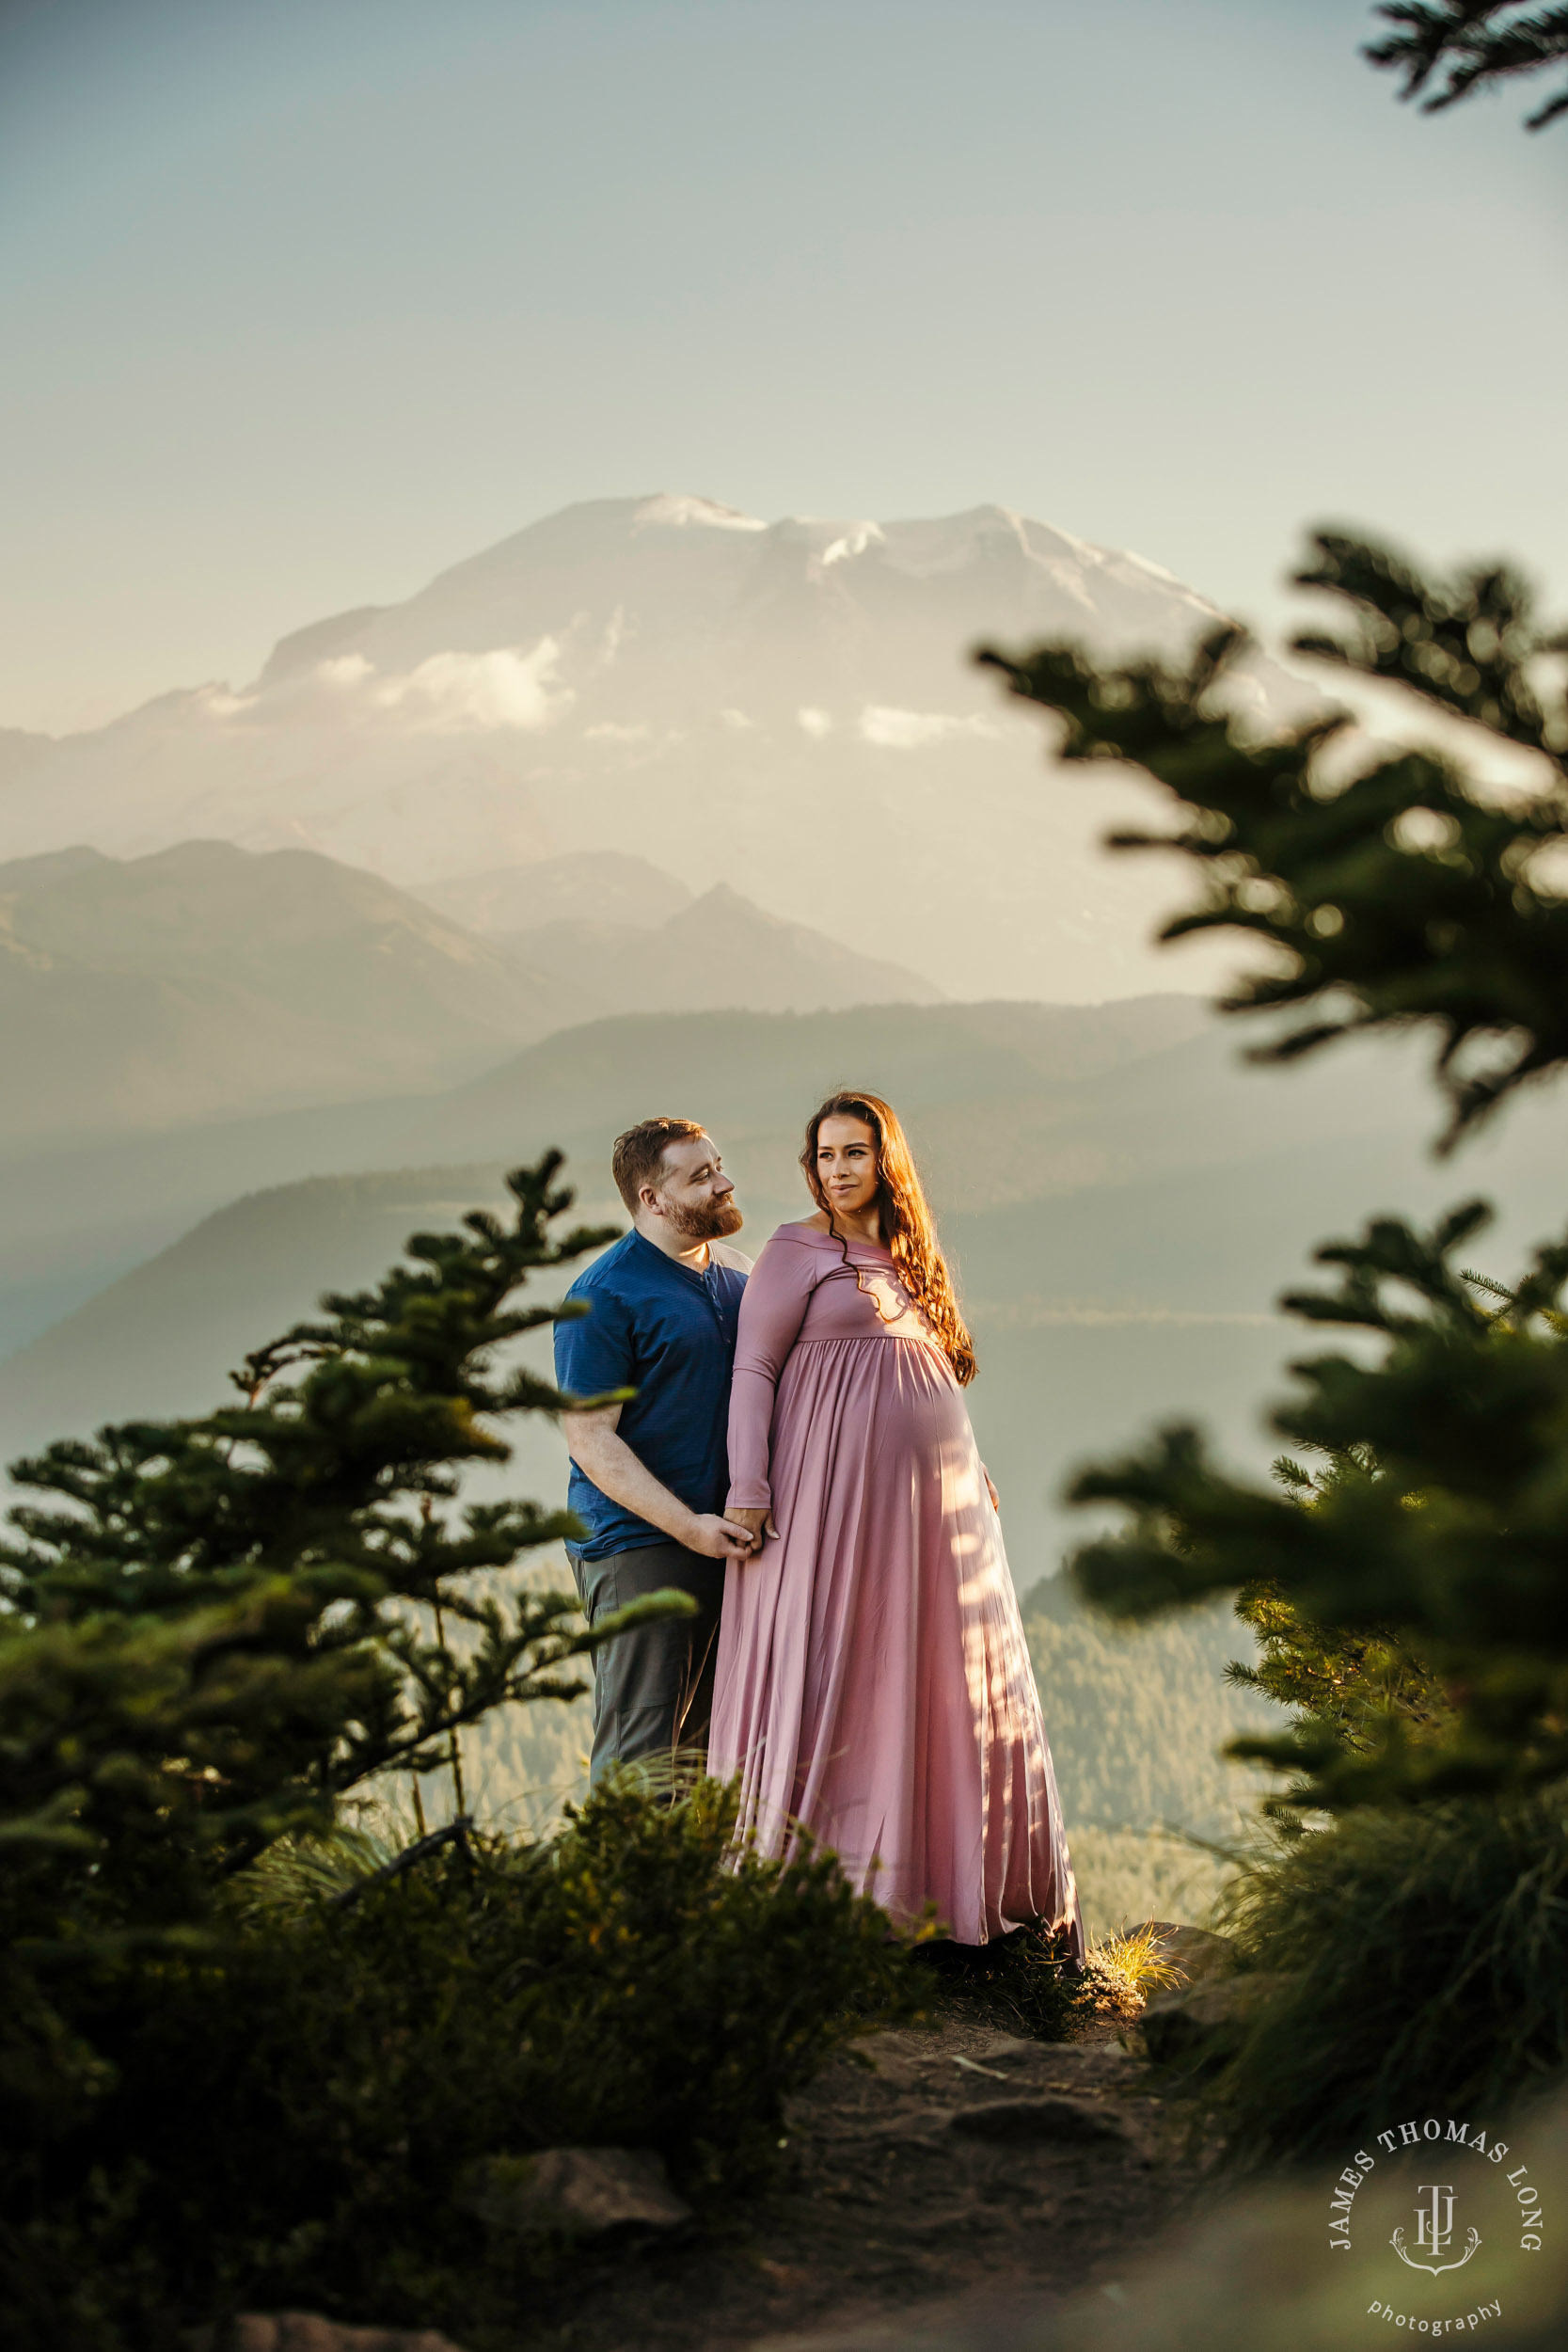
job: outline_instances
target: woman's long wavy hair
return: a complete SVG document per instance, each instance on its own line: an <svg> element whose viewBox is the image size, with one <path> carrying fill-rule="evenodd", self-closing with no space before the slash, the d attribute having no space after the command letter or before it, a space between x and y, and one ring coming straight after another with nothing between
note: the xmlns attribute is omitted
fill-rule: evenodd
<svg viewBox="0 0 1568 2352"><path fill-rule="evenodd" d="M813 1196L829 1219L829 1232L840 1240L848 1264L847 1238L839 1232L816 1167L821 1123L832 1116L859 1119L872 1130L877 1147L877 1200L883 1235L905 1288L924 1311L961 1386L973 1380L978 1369L971 1337L961 1315L933 1219L906 1136L895 1112L885 1101L869 1093L843 1090L829 1097L810 1119L800 1163Z"/></svg>

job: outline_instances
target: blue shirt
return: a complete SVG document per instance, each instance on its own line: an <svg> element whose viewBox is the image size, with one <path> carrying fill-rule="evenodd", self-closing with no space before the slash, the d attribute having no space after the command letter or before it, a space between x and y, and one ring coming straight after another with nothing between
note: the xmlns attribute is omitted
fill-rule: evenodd
<svg viewBox="0 0 1568 2352"><path fill-rule="evenodd" d="M727 1490L727 1422L739 1306L747 1277L739 1268L713 1263L701 1274L665 1254L633 1229L572 1283L565 1297L587 1304L589 1314L555 1324L554 1343L557 1385L578 1397L631 1387L638 1393L623 1406L616 1432L656 1478L696 1514L721 1512ZM572 1549L587 1559L671 1541L672 1537L605 1495L573 1462L567 1502L590 1533Z"/></svg>

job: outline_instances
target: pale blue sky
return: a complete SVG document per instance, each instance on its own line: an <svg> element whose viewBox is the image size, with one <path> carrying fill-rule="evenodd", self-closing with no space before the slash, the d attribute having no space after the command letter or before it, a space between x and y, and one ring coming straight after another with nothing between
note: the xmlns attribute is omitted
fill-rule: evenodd
<svg viewBox="0 0 1568 2352"><path fill-rule="evenodd" d="M404 596L436 570L572 499L686 487L757 512L908 516L999 500L1100 541L1133 546L1233 608L1270 621L1300 523L1322 516L1367 522L1437 556L1510 548L1568 601L1568 128L1525 135L1522 93L1422 121L1355 55L1371 10L1350 0L0 0L0 724L88 724L171 685L252 675L275 636L337 608Z"/></svg>

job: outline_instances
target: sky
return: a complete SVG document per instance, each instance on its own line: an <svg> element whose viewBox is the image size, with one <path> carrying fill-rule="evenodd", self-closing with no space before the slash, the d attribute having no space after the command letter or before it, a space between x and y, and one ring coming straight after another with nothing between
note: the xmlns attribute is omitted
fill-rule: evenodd
<svg viewBox="0 0 1568 2352"><path fill-rule="evenodd" d="M756 514L906 517L1000 501L1098 542L1132 548L1264 628L1278 627L1303 525L1324 518L1370 527L1437 561L1508 550L1568 608L1568 126L1527 135L1522 90L1424 119L1356 55L1374 22L1362 0L0 0L0 724L60 732L95 724L171 687L252 677L276 637L341 608L401 599L438 570L573 500L689 489Z"/></svg>

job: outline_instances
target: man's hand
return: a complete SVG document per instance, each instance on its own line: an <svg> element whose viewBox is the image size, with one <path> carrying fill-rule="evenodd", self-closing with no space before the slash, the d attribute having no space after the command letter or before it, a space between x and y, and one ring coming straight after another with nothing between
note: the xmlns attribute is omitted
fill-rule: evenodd
<svg viewBox="0 0 1568 2352"><path fill-rule="evenodd" d="M988 1470L982 1463L981 1470L983 1478L994 1511L1000 1516L1000 1503L998 1492Z"/></svg>
<svg viewBox="0 0 1568 2352"><path fill-rule="evenodd" d="M591 1412L563 1414L562 1426L572 1458L602 1492L687 1549L709 1558L745 1560L752 1555L752 1531L741 1522L741 1515L695 1514L652 1474L618 1434L620 1405Z"/></svg>
<svg viewBox="0 0 1568 2352"><path fill-rule="evenodd" d="M713 1514L692 1516L687 1530L680 1538L686 1549L711 1558L740 1561L752 1557L753 1543L751 1528L739 1523L746 1515L733 1512L723 1516Z"/></svg>
<svg viewBox="0 0 1568 2352"><path fill-rule="evenodd" d="M747 1534L748 1557L761 1551L764 1537L777 1537L778 1532L770 1507L747 1506L731 1508L726 1515L729 1520L743 1523Z"/></svg>

